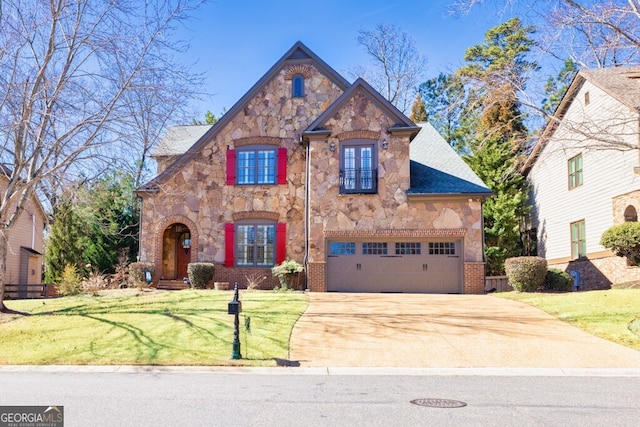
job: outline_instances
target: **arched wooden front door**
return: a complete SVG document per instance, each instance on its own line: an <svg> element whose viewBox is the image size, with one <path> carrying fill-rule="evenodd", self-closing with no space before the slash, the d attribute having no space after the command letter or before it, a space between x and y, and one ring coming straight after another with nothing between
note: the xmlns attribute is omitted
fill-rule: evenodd
<svg viewBox="0 0 640 427"><path fill-rule="evenodd" d="M170 280L180 280L187 277L187 267L190 260L191 250L191 233L188 227L183 224L173 224L164 231L163 238L163 251L162 278Z"/></svg>

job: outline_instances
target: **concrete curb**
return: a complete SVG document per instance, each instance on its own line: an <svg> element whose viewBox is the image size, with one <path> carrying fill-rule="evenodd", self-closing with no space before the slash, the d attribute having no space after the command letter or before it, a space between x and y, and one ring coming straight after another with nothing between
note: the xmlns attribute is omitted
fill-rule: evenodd
<svg viewBox="0 0 640 427"><path fill-rule="evenodd" d="M68 365L5 365L0 367L0 373L26 373L30 372L61 373L88 373L157 374L214 374L287 375L322 376L363 376L367 375L388 376L518 376L543 377L640 377L640 369L634 368L477 368L412 368L390 367L244 367L212 366L144 366Z"/></svg>

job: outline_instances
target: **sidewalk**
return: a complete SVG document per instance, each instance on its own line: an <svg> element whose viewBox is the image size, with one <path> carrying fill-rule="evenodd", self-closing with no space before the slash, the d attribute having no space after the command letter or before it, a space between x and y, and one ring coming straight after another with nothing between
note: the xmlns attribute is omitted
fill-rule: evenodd
<svg viewBox="0 0 640 427"><path fill-rule="evenodd" d="M301 367L469 368L546 368L569 369L590 368L611 369L640 368L640 352L596 337L556 319L540 310L522 303L486 295L361 294L335 293L311 293L309 306L292 331L290 360L299 362Z"/></svg>

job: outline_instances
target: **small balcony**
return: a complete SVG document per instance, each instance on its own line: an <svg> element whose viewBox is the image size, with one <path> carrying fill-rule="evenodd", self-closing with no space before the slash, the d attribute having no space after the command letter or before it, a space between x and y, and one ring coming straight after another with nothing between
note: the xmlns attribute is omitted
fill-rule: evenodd
<svg viewBox="0 0 640 427"><path fill-rule="evenodd" d="M373 194L377 193L377 184L378 180L377 173L377 169L340 169L340 180L339 182L341 194Z"/></svg>

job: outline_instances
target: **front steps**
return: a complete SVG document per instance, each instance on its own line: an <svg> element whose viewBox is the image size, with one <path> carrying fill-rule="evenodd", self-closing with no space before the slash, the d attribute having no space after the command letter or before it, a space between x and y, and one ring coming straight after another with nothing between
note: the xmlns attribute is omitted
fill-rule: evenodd
<svg viewBox="0 0 640 427"><path fill-rule="evenodd" d="M159 280L157 285L157 289L162 290L178 290L189 289L190 285L186 283L182 280Z"/></svg>

